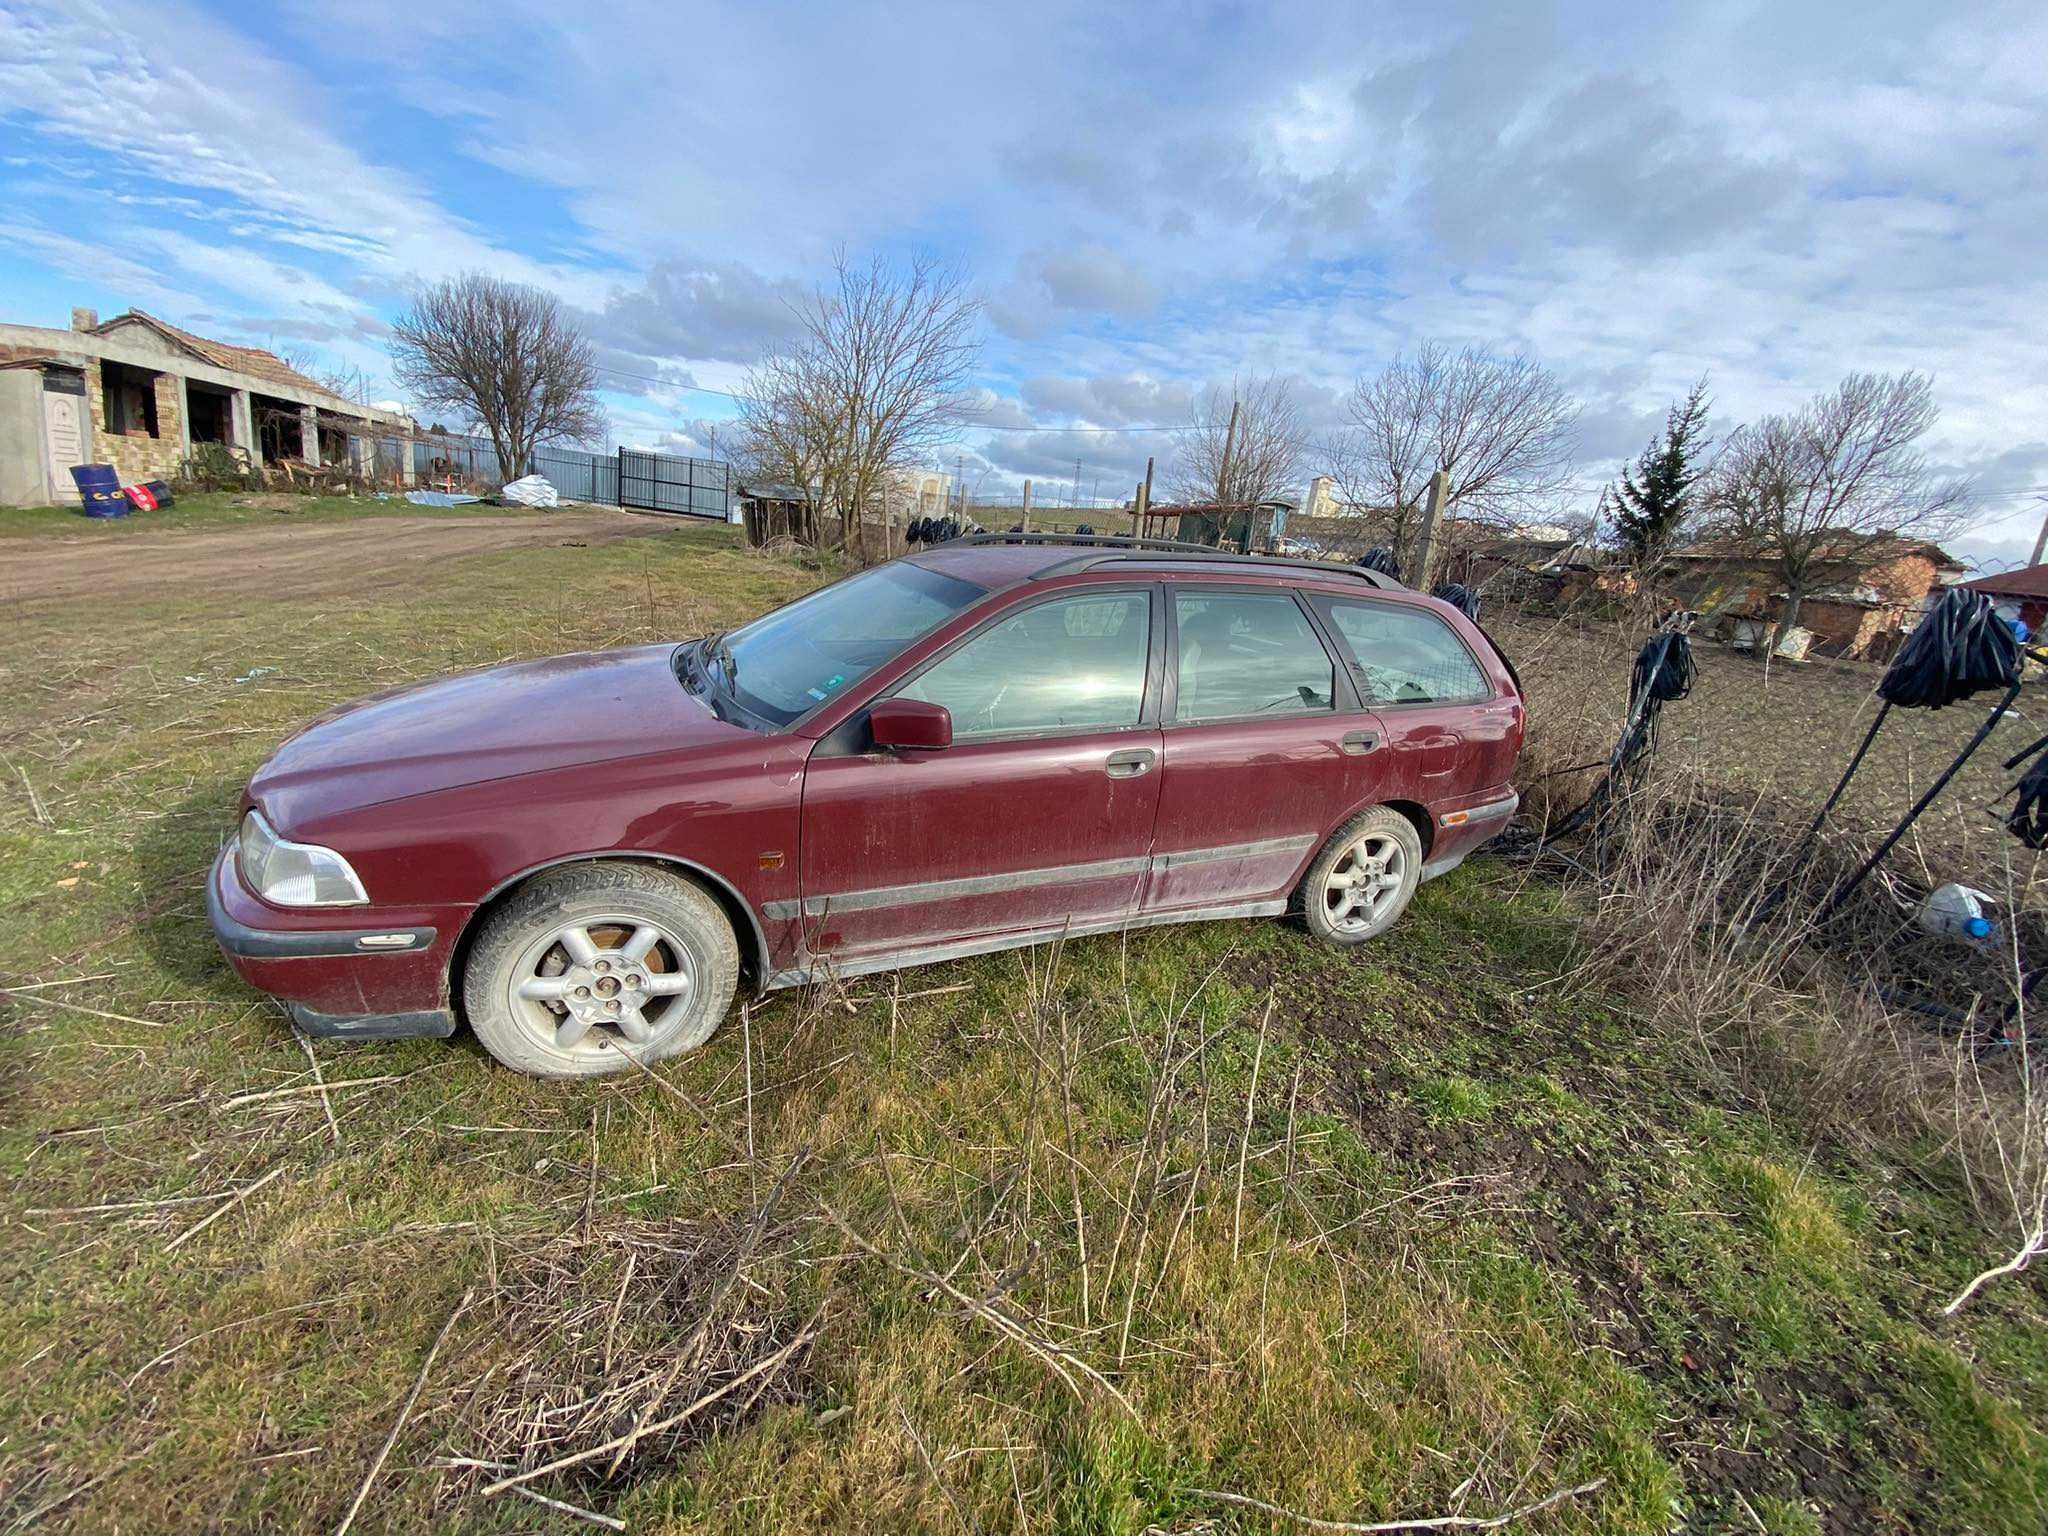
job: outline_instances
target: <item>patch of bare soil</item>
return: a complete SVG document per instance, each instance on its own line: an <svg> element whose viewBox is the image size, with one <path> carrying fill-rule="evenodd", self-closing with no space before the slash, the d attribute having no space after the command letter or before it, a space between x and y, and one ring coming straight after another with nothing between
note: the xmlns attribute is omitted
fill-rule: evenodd
<svg viewBox="0 0 2048 1536"><path fill-rule="evenodd" d="M141 532L115 542L83 537L0 538L0 604L22 614L81 599L155 598L196 590L243 589L269 596L382 596L429 587L440 580L449 562L503 550L572 542L590 544L661 534L675 526L666 520L605 508L574 508L546 512L452 518L399 516L337 522Z"/></svg>

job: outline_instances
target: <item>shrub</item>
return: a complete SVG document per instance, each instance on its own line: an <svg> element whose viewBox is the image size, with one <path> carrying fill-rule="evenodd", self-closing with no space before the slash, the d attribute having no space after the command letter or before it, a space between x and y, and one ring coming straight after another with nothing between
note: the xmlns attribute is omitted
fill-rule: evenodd
<svg viewBox="0 0 2048 1536"><path fill-rule="evenodd" d="M205 492L262 488L262 474L250 463L246 452L220 443L195 443L177 470L175 485L177 490Z"/></svg>

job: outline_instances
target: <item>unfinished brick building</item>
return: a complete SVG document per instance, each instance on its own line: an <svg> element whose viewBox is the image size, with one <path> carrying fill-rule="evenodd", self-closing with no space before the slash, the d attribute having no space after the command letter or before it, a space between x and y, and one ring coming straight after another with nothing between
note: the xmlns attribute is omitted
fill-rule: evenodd
<svg viewBox="0 0 2048 1536"><path fill-rule="evenodd" d="M125 483L171 477L197 444L221 443L257 466L288 460L310 466L361 458L381 434L407 432L407 418L344 399L291 368L271 352L209 340L135 310L101 324L92 310L76 309L69 330L0 324L0 505L66 504L78 500L70 472L73 464L112 463Z"/></svg>

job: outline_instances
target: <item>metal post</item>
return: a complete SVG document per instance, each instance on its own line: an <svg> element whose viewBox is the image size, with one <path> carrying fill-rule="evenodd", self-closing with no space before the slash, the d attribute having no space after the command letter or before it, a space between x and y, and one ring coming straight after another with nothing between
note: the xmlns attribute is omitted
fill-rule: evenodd
<svg viewBox="0 0 2048 1536"><path fill-rule="evenodd" d="M1949 766L1929 787L1904 818L1849 879L1832 892L1815 920L1823 924L1838 911L1845 900L1852 894L1898 842L1989 735L2017 697L2022 683L2016 678L1973 736Z"/></svg>

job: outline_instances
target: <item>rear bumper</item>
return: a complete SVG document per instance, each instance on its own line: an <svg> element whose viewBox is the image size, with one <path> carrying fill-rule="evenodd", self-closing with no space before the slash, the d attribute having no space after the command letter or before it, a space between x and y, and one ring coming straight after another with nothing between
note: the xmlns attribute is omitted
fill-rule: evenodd
<svg viewBox="0 0 2048 1536"><path fill-rule="evenodd" d="M1470 854L1506 831L1519 807L1519 794L1510 788L1477 797L1470 803L1460 802L1438 810L1429 858L1423 868L1421 878L1426 881L1451 872Z"/></svg>
<svg viewBox="0 0 2048 1536"><path fill-rule="evenodd" d="M389 911L351 907L324 913L280 913L264 905L241 884L231 844L224 848L209 874L206 896L209 922L225 958L246 983L282 1001L297 1026L309 1034L342 1038L382 1039L448 1036L456 1026L444 989L449 955L462 913L421 910ZM375 927L363 925L380 915L391 921ZM323 919L338 924L333 927L310 926Z"/></svg>

